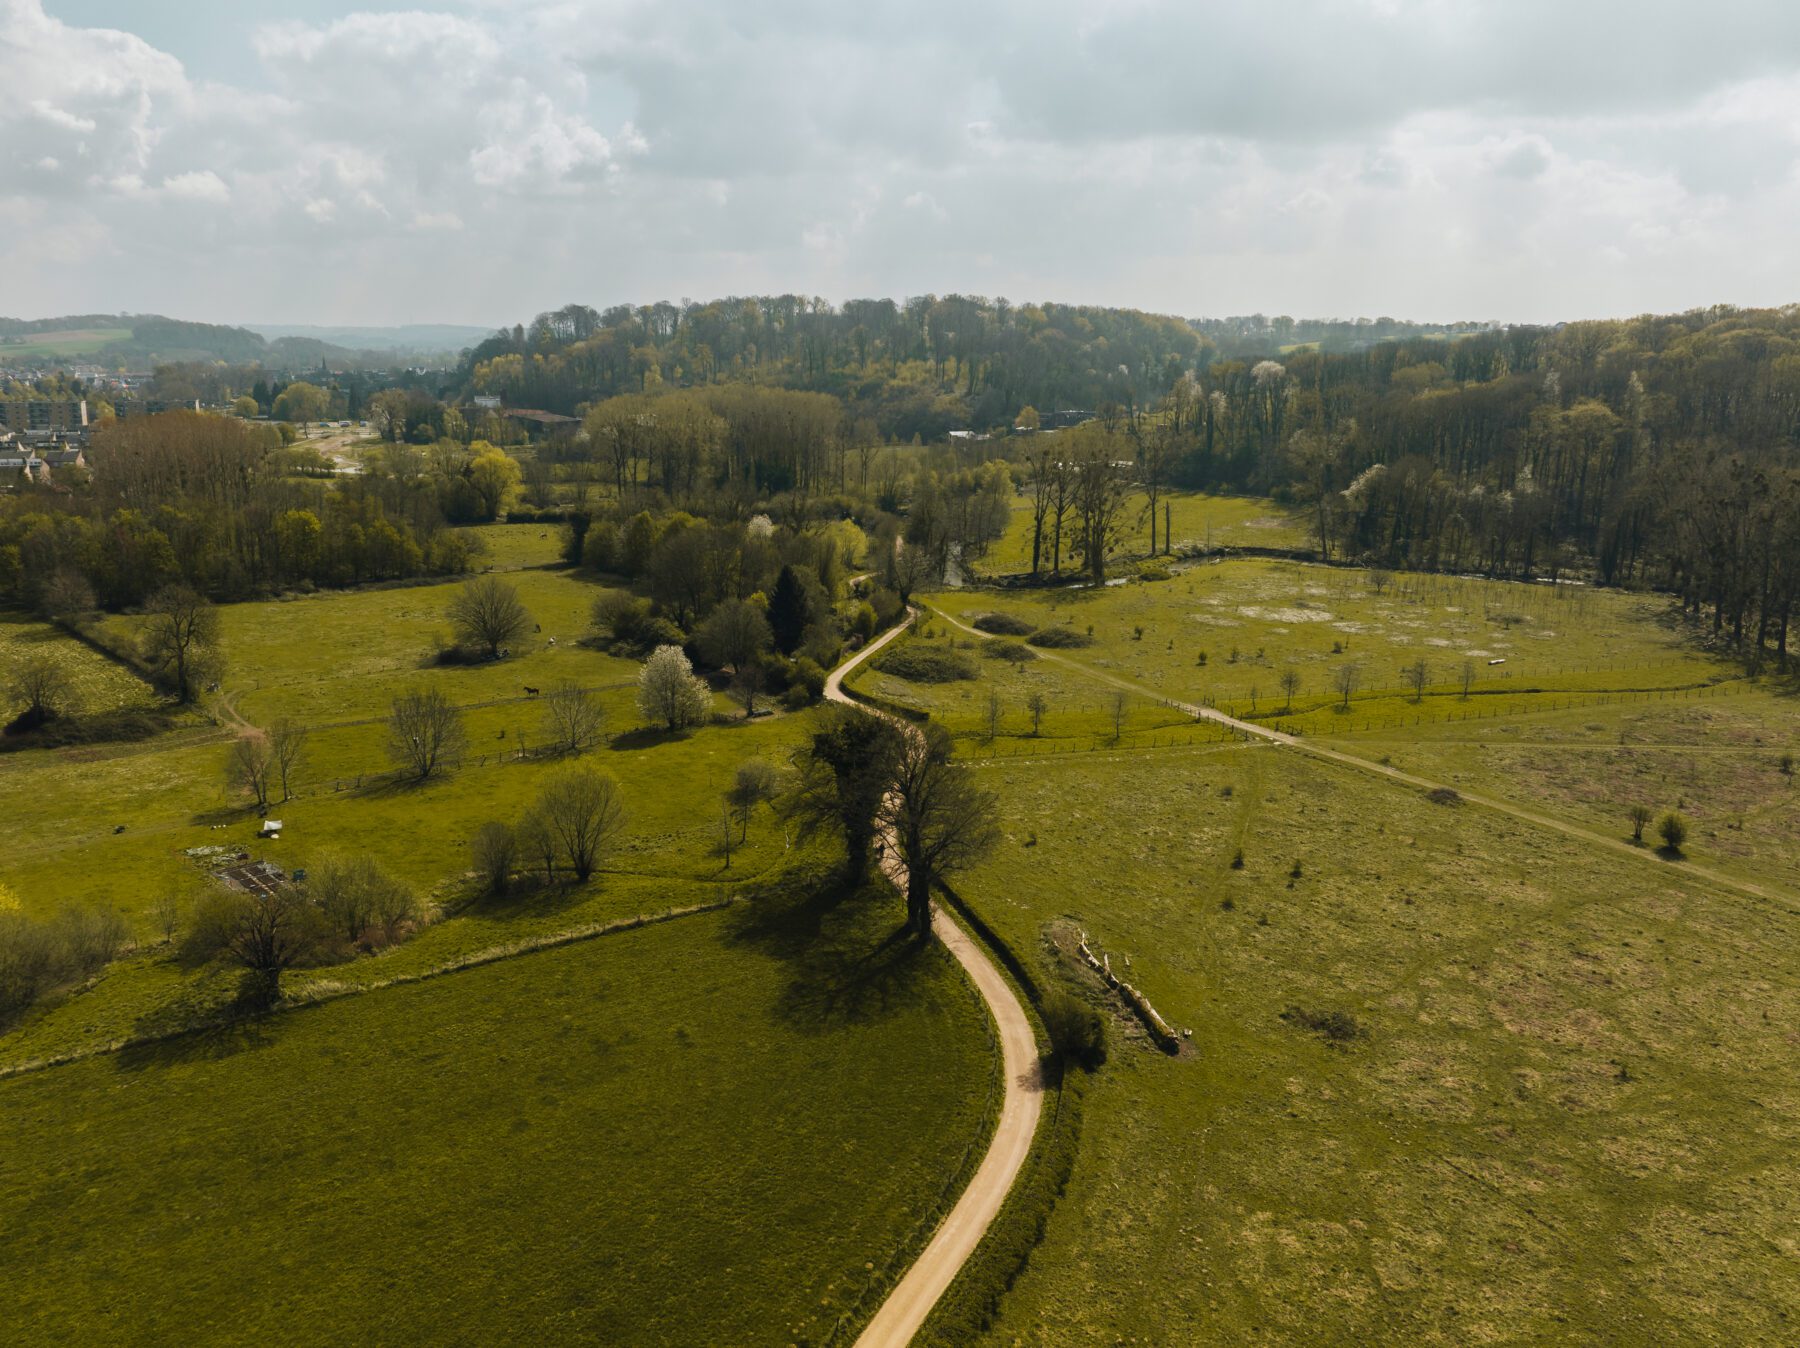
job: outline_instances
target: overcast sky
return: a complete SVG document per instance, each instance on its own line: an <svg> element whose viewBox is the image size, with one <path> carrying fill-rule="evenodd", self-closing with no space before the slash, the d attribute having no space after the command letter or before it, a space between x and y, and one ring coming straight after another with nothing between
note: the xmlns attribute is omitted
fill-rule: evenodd
<svg viewBox="0 0 1800 1348"><path fill-rule="evenodd" d="M1788 0L1288 0L1265 4L1165 0L437 0L409 10L331 0L0 0L0 312L17 317L120 309L230 322L513 322L549 306L787 291L843 297L955 292L1136 306L1191 316L1240 313L1544 320L1800 299L1800 2Z"/></svg>

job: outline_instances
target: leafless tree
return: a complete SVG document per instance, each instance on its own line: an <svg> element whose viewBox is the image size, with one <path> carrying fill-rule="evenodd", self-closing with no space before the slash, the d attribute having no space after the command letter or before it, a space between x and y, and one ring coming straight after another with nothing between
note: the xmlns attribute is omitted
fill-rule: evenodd
<svg viewBox="0 0 1800 1348"><path fill-rule="evenodd" d="M150 916L155 927L162 935L164 944L171 943L181 923L185 907L179 885L172 885L157 894L151 901Z"/></svg>
<svg viewBox="0 0 1800 1348"><path fill-rule="evenodd" d="M1629 809L1629 817L1633 827L1633 842L1642 842L1644 830L1653 817L1653 810L1641 804L1636 804Z"/></svg>
<svg viewBox="0 0 1800 1348"><path fill-rule="evenodd" d="M490 658L498 658L502 650L522 638L531 627L531 618L521 601L515 587L495 576L481 576L466 582L447 608L447 614L460 643L486 649Z"/></svg>
<svg viewBox="0 0 1800 1348"><path fill-rule="evenodd" d="M19 715L20 724L29 727L41 726L63 712L66 693L66 679L62 667L52 655L39 651L28 656L13 667L9 681L13 702L24 704L24 709Z"/></svg>
<svg viewBox="0 0 1800 1348"><path fill-rule="evenodd" d="M1109 703L1112 725L1112 741L1117 744L1121 739L1128 709L1128 696L1122 691L1115 691L1110 698Z"/></svg>
<svg viewBox="0 0 1800 1348"><path fill-rule="evenodd" d="M501 822L490 821L479 828L471 845L471 852L473 864L486 892L492 895L504 894L512 875L519 849L517 836L511 827Z"/></svg>
<svg viewBox="0 0 1800 1348"><path fill-rule="evenodd" d="M774 766L762 760L752 759L739 765L732 786L726 791L726 802L729 810L737 816L740 827L740 841L746 838L749 820L757 806L774 800L778 791L778 779Z"/></svg>
<svg viewBox="0 0 1800 1348"><path fill-rule="evenodd" d="M949 735L934 723L903 733L878 815L881 831L891 842L907 870L906 897L909 929L919 940L931 939L930 898L933 885L988 853L999 837L994 796L978 786L967 766L952 761Z"/></svg>
<svg viewBox="0 0 1800 1348"><path fill-rule="evenodd" d="M604 709L598 699L570 680L551 688L544 702L544 729L548 742L556 752L571 755L585 753L598 745L602 737L605 719Z"/></svg>
<svg viewBox="0 0 1800 1348"><path fill-rule="evenodd" d="M403 773L420 782L454 765L465 748L466 739L461 712L436 687L406 693L394 700L388 722L389 732L388 753Z"/></svg>
<svg viewBox="0 0 1800 1348"><path fill-rule="evenodd" d="M291 797L291 784L303 759L309 734L306 727L291 719L283 717L274 722L266 733L276 775L279 781L284 802Z"/></svg>
<svg viewBox="0 0 1800 1348"><path fill-rule="evenodd" d="M1351 697L1360 686L1361 680L1361 668L1352 662L1337 666L1332 675L1332 686L1341 696L1341 709L1348 710Z"/></svg>
<svg viewBox="0 0 1800 1348"><path fill-rule="evenodd" d="M554 840L560 857L582 882L592 876L606 848L615 840L625 825L623 798L616 780L588 767L569 767L552 777L541 792L536 810Z"/></svg>
<svg viewBox="0 0 1800 1348"><path fill-rule="evenodd" d="M1462 700L1469 700L1471 687L1476 677L1477 669L1473 660L1464 660L1459 670L1459 681Z"/></svg>
<svg viewBox="0 0 1800 1348"><path fill-rule="evenodd" d="M206 598L184 584L166 585L151 595L146 605L147 617L142 639L145 658L153 667L171 677L177 698L184 703L192 701L204 675L216 669L220 625L216 609Z"/></svg>
<svg viewBox="0 0 1800 1348"><path fill-rule="evenodd" d="M274 759L268 738L260 732L251 732L239 736L233 743L227 757L226 774L228 786L232 791L250 794L259 813L267 808L271 793L270 789L274 772Z"/></svg>
<svg viewBox="0 0 1800 1348"><path fill-rule="evenodd" d="M990 743L997 737L1002 723L1004 708L998 689L990 689L984 710L984 722L985 737Z"/></svg>
<svg viewBox="0 0 1800 1348"><path fill-rule="evenodd" d="M1427 662L1421 657L1402 669L1403 682L1412 689L1412 701L1416 703L1422 701L1423 691L1429 680L1429 668Z"/></svg>
<svg viewBox="0 0 1800 1348"><path fill-rule="evenodd" d="M1048 702L1043 693L1035 690L1028 697L1026 705L1031 718L1032 728L1032 734L1035 738L1040 734L1042 721L1048 709Z"/></svg>
<svg viewBox="0 0 1800 1348"><path fill-rule="evenodd" d="M1291 711L1293 699L1302 685L1302 677L1298 670L1290 667L1281 674L1279 682L1286 701L1285 710Z"/></svg>
<svg viewBox="0 0 1800 1348"><path fill-rule="evenodd" d="M317 912L293 886L282 884L264 893L233 895L225 948L232 958L255 977L257 1000L272 1002L278 997L280 975L300 960L315 946L318 932Z"/></svg>

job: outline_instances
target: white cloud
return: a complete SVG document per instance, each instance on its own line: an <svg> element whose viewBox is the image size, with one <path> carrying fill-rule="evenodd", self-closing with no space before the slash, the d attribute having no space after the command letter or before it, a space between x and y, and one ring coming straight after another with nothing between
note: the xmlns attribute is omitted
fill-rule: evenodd
<svg viewBox="0 0 1800 1348"><path fill-rule="evenodd" d="M378 8L256 28L224 9L194 20L235 27L251 59L226 85L193 78L178 59L130 34L62 24L36 0L0 0L0 48L10 85L0 105L0 211L12 309L159 309L201 317L329 320L523 316L539 306L779 289L845 295L937 290L1128 303L1180 313L1305 312L1552 318L1729 300L1782 302L1800 261L1790 224L1800 199L1800 8L1785 0L1719 0L1702 11L1675 0L1292 0L1278 11L1149 0L863 0L435 0L441 11Z"/></svg>

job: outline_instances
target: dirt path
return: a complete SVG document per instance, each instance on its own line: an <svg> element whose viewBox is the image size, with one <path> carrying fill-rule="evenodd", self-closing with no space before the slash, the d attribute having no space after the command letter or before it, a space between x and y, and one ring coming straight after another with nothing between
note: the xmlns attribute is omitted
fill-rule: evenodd
<svg viewBox="0 0 1800 1348"><path fill-rule="evenodd" d="M1122 690L1160 701L1192 716L1226 726L1253 739L1294 750L1325 761L1391 780L1422 792L1441 790L1452 791L1463 801L1659 867L1674 867L1677 874L1690 876L1736 892L1779 903L1792 904L1795 896L1685 861L1668 862L1652 849L1593 831L1572 822L1495 797L1481 795L1411 774L1396 768L1235 717L1209 707L1177 701L1145 685L1091 667L1057 652L1039 649L1039 658L1055 661L1083 675ZM931 612L958 630L986 640L991 636L935 608Z"/></svg>
<svg viewBox="0 0 1800 1348"><path fill-rule="evenodd" d="M1037 1042L1030 1023L1011 986L972 938L934 903L932 913L934 931L971 980L996 1023L1002 1050L1005 1095L1001 1113L988 1149L970 1183L915 1262L898 1283L858 1339L856 1348L901 1348L909 1342L972 1253L998 1213L1028 1155L1041 1112L1042 1093ZM825 696L833 701L855 705L842 688L842 678L899 635L917 616L910 608L906 619L835 669L827 679ZM882 867L903 891L905 876L892 848L886 850Z"/></svg>

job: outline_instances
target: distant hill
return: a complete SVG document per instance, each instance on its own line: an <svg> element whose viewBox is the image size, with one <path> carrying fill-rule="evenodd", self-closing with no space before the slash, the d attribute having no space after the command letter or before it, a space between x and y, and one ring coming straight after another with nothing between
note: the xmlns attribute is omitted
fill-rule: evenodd
<svg viewBox="0 0 1800 1348"><path fill-rule="evenodd" d="M460 325L418 324L384 327L247 324L248 329L274 342L284 339L306 339L353 350L396 352L457 352L473 346L493 335L497 328Z"/></svg>
<svg viewBox="0 0 1800 1348"><path fill-rule="evenodd" d="M47 367L77 363L94 363L119 369L146 370L158 365L187 362L262 365L275 372L303 371L320 367L374 367L451 357L493 334L490 329L447 325L415 325L392 328L273 326L264 329L190 322L155 315L91 314L31 320L0 318L0 365Z"/></svg>

